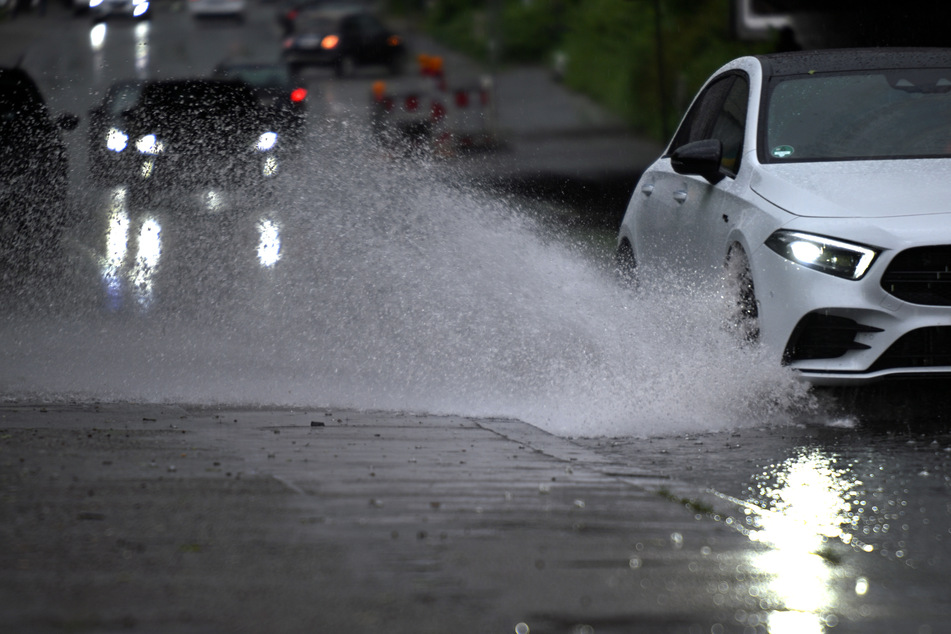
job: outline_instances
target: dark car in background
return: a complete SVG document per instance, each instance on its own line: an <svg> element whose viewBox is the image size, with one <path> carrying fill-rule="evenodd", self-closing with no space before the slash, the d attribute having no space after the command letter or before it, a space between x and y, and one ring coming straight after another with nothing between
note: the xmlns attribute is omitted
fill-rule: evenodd
<svg viewBox="0 0 951 634"><path fill-rule="evenodd" d="M274 129L284 140L285 147L299 150L305 128L308 90L303 82L285 64L261 62L222 62L215 67L211 76L216 78L243 81L254 89L265 116L271 121Z"/></svg>
<svg viewBox="0 0 951 634"><path fill-rule="evenodd" d="M128 146L128 122L124 114L136 105L145 82L142 80L133 79L114 82L107 90L100 103L89 111L88 163L91 176L98 182L114 182L121 179L126 157L123 153Z"/></svg>
<svg viewBox="0 0 951 634"><path fill-rule="evenodd" d="M0 176L0 241L4 249L50 244L66 220L66 206L69 189L69 161L67 149L61 135L63 130L72 130L78 125L79 117L66 113L53 118L37 85L25 69L15 68L0 68Z"/></svg>
<svg viewBox="0 0 951 634"><path fill-rule="evenodd" d="M94 21L104 21L111 18L129 18L139 20L147 20L151 17L149 0L89 0L89 11Z"/></svg>
<svg viewBox="0 0 951 634"><path fill-rule="evenodd" d="M302 11L295 21L293 32L284 41L282 55L285 62L294 70L307 66L332 67L338 77L349 76L357 67L372 66L385 67L392 75L403 72L408 52L402 38L387 27L375 15L359 6L349 7L319 8Z"/></svg>
<svg viewBox="0 0 951 634"><path fill-rule="evenodd" d="M148 198L157 193L177 193L212 188L258 191L280 173L283 154L283 139L261 107L254 89L242 81L207 78L147 80L139 85L125 81L113 86L93 116L95 131L90 140L90 156L98 156L99 179L107 184L128 186L134 198Z"/></svg>

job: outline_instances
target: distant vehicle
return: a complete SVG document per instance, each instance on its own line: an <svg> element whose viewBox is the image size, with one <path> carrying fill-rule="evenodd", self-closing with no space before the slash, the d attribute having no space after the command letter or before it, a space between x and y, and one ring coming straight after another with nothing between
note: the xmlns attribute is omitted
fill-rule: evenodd
<svg viewBox="0 0 951 634"><path fill-rule="evenodd" d="M889 378L951 376L951 208L947 202L951 175L951 49L880 49L814 51L743 57L725 65L704 84L663 155L644 172L630 200L618 236L618 264L627 279L665 283L670 276L732 297L736 311L730 324L746 340L761 342L773 357L816 385L859 384Z"/></svg>
<svg viewBox="0 0 951 634"><path fill-rule="evenodd" d="M187 0L186 5L188 11L190 15L197 18L209 17L228 17L233 18L239 21L243 21L246 10L246 0Z"/></svg>
<svg viewBox="0 0 951 634"><path fill-rule="evenodd" d="M260 106L254 89L244 82L234 80L198 79L149 80L143 83L121 82L111 87L92 115L95 130L90 138L90 157L98 178L107 184L125 184L135 198L150 198L153 194L216 188L258 191L279 174L284 156L284 141Z"/></svg>
<svg viewBox="0 0 951 634"><path fill-rule="evenodd" d="M65 220L65 206L69 190L69 167L68 152L60 132L75 129L79 121L75 115L64 113L55 118L51 117L38 86L25 70L16 68L0 68L0 190L0 241L5 249L16 245L27 246L49 243Z"/></svg>
<svg viewBox="0 0 951 634"><path fill-rule="evenodd" d="M99 104L90 110L89 115L88 164L91 176L98 182L115 182L123 178L123 171L127 169L127 156L124 152L128 145L128 122L126 115L137 103L145 81L134 79L114 82L108 89Z"/></svg>
<svg viewBox="0 0 951 634"><path fill-rule="evenodd" d="M375 15L360 7L314 9L303 11L297 19L293 33L286 38L283 45L283 59L293 70L308 66L332 67L338 77L350 76L358 66L384 66L393 74L401 74L406 62L407 50L401 37L386 27Z"/></svg>
<svg viewBox="0 0 951 634"><path fill-rule="evenodd" d="M266 116L270 116L276 132L283 136L286 144L299 147L306 123L307 89L303 82L289 70L285 64L275 63L240 62L223 62L215 67L211 76L218 78L241 80L254 88Z"/></svg>
<svg viewBox="0 0 951 634"><path fill-rule="evenodd" d="M94 20L99 21L114 17L138 19L142 20L150 18L150 2L147 0L89 0L89 10L90 14Z"/></svg>

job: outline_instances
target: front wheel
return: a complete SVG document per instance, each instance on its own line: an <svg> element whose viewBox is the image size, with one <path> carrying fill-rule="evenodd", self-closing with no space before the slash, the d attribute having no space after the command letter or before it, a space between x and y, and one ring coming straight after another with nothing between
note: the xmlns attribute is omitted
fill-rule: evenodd
<svg viewBox="0 0 951 634"><path fill-rule="evenodd" d="M754 343L758 341L760 332L759 327L758 305L748 258L742 247L735 245L729 252L726 263L726 287L725 297L731 302L729 322L729 327L736 332L742 342L747 343Z"/></svg>
<svg viewBox="0 0 951 634"><path fill-rule="evenodd" d="M636 286L636 261L633 249L629 243L625 240L619 246L615 254L614 262L615 266L615 275L619 282L626 286L632 287Z"/></svg>

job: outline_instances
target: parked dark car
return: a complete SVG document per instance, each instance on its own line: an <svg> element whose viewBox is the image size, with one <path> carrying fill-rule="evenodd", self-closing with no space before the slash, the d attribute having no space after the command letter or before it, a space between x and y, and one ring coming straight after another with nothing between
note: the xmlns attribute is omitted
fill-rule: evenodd
<svg viewBox="0 0 951 634"><path fill-rule="evenodd" d="M307 96L308 92L304 83L283 64L277 63L245 62L223 62L215 67L212 74L214 78L239 80L249 84L255 91L265 115L272 123L275 131L285 139L285 146L296 149L300 147L306 121Z"/></svg>
<svg viewBox="0 0 951 634"><path fill-rule="evenodd" d="M281 166L283 141L260 106L254 89L242 81L204 78L151 80L136 86L134 82L121 82L110 89L103 103L94 110L90 151L98 177L106 183L128 185L133 196L148 196L161 192L177 192L213 188L258 190L277 175Z"/></svg>
<svg viewBox="0 0 951 634"><path fill-rule="evenodd" d="M383 66L395 75L403 71L407 55L407 51L402 38L384 25L375 15L359 7L352 8L316 9L303 11L296 21L293 33L286 38L283 47L283 60L294 70L307 66L332 67L338 77L349 76L357 67L370 66Z"/></svg>
<svg viewBox="0 0 951 634"><path fill-rule="evenodd" d="M60 134L64 130L73 130L78 124L79 118L66 112L53 119L37 85L25 70L16 68L0 68L0 182L0 241L5 249L51 244L66 219L66 206L69 189L69 162L67 149Z"/></svg>

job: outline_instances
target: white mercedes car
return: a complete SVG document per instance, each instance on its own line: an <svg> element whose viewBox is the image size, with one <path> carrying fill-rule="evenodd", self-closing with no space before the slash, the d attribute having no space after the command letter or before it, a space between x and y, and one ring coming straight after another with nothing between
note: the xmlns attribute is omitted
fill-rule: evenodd
<svg viewBox="0 0 951 634"><path fill-rule="evenodd" d="M617 261L626 278L640 283L674 276L701 284L724 280L737 305L736 318L746 339L755 340L815 385L851 385L889 378L951 376L951 49L890 49L884 48L796 52L738 58L722 67L701 87L664 154L644 172L633 193L618 234Z"/></svg>

